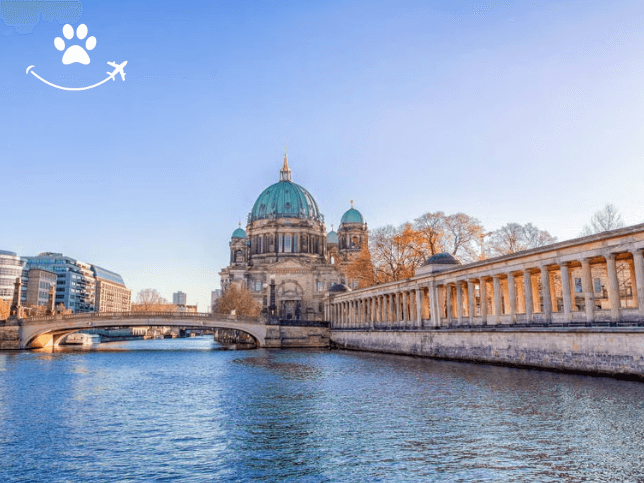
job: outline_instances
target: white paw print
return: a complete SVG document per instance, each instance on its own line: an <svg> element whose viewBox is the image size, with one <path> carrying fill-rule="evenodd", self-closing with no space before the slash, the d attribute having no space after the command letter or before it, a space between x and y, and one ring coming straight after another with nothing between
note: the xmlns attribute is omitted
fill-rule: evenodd
<svg viewBox="0 0 644 483"><path fill-rule="evenodd" d="M67 65L74 63L80 63L86 65L90 63L90 59L89 56L84 48L78 45L72 45L66 50L62 59L63 64ZM76 35L78 39L83 40L87 36L88 30L87 26L84 24L77 26ZM66 24L63 28L63 34L66 39L71 40L74 35L74 29L70 24ZM87 39L84 47L88 50L93 50L95 47L97 42L96 37L92 36ZM65 50L65 42L61 37L56 37L54 41L55 47L60 51Z"/></svg>

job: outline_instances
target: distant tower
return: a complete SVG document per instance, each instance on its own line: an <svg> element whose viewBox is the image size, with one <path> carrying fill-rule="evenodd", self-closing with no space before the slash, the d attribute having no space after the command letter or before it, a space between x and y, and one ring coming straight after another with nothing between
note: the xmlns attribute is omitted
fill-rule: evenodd
<svg viewBox="0 0 644 483"><path fill-rule="evenodd" d="M338 246L339 252L346 261L352 254L357 254L361 249L364 244L368 243L368 232L367 225L361 213L354 208L354 203L352 199L350 209L343 214L337 234L339 244Z"/></svg>
<svg viewBox="0 0 644 483"><path fill-rule="evenodd" d="M326 254L327 262L334 265L338 262L339 256L338 250L339 240L338 235L336 231L335 232L332 224L331 227L331 231L327 235L327 252Z"/></svg>
<svg viewBox="0 0 644 483"><path fill-rule="evenodd" d="M178 305L186 305L187 303L187 294L182 292L183 291L179 291L175 293L173 293L173 304Z"/></svg>
<svg viewBox="0 0 644 483"><path fill-rule="evenodd" d="M238 227L232 234L230 245L230 264L240 266L246 264L248 259L248 239L245 230L241 228L241 222ZM288 165L286 165L287 169Z"/></svg>

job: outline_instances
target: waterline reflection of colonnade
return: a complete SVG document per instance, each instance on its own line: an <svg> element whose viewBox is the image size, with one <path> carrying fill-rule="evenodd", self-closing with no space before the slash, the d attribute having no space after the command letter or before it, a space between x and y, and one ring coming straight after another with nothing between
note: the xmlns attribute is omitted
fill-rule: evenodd
<svg viewBox="0 0 644 483"><path fill-rule="evenodd" d="M325 301L326 319L332 321L332 330L420 330L450 327L505 326L572 326L644 324L644 224L642 224L465 265L443 264L440 259L419 269L415 277L405 280L338 294L330 294Z"/></svg>

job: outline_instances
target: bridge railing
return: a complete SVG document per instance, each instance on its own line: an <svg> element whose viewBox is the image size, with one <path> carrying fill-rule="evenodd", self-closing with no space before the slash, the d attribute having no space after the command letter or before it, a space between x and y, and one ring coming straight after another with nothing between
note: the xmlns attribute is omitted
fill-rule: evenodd
<svg viewBox="0 0 644 483"><path fill-rule="evenodd" d="M150 311L132 311L130 312L100 312L90 313L60 314L45 316L29 317L21 320L32 322L43 322L59 320L82 319L129 319L134 318L138 319L154 317L157 318L180 319L206 319L227 320L241 322L265 323L261 317L250 317L224 314L202 313L180 312Z"/></svg>

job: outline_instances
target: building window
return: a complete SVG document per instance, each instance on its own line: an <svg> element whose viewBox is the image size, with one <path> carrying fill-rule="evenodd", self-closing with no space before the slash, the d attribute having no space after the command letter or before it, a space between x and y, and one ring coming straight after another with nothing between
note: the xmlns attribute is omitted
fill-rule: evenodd
<svg viewBox="0 0 644 483"><path fill-rule="evenodd" d="M317 290L318 292L322 292L324 289L324 282L322 281L317 281Z"/></svg>
<svg viewBox="0 0 644 483"><path fill-rule="evenodd" d="M260 281L255 281L255 291L259 292L260 291L262 290L262 282Z"/></svg>
<svg viewBox="0 0 644 483"><path fill-rule="evenodd" d="M284 252L289 253L292 251L291 240L291 236L289 235L285 235L284 238Z"/></svg>
<svg viewBox="0 0 644 483"><path fill-rule="evenodd" d="M600 278L594 278L594 292L597 293L601 293L602 291L601 282Z"/></svg>
<svg viewBox="0 0 644 483"><path fill-rule="evenodd" d="M575 288L575 292L578 293L582 293L582 283L581 278L575 278L575 284L574 282Z"/></svg>

